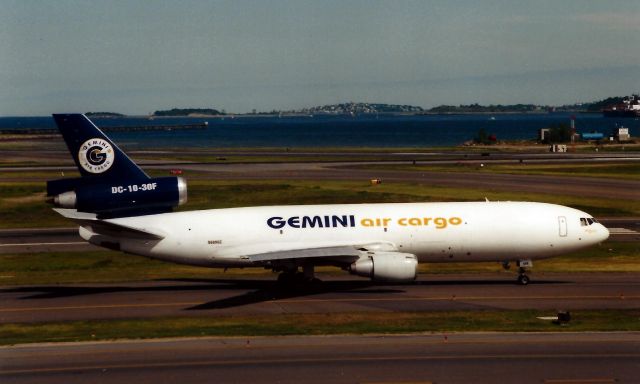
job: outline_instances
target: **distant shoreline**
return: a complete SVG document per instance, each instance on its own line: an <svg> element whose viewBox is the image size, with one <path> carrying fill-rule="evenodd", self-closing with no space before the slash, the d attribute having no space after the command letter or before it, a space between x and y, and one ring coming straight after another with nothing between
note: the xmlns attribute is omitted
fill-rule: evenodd
<svg viewBox="0 0 640 384"><path fill-rule="evenodd" d="M187 118L200 119L204 118L213 119L244 118L270 118L293 117L314 117L318 116L341 117L371 117L382 116L386 117L427 116L484 115L492 116L509 115L541 115L564 114L578 114L587 115L602 114L602 111L563 111L512 111L490 112L391 112L347 114L319 113L283 113L279 114L267 113L230 113L222 115L203 115L199 114L185 115L156 116L152 115L137 115L103 116L93 115L88 117L96 119L120 119L125 118L146 119L151 120L173 118ZM18 115L14 116L0 116L0 118L35 118L50 117L50 115L37 115L21 116Z"/></svg>

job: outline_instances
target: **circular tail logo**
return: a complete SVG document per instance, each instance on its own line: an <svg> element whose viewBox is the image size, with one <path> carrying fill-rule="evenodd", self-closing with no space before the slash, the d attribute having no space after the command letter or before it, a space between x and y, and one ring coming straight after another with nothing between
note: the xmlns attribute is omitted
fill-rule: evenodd
<svg viewBox="0 0 640 384"><path fill-rule="evenodd" d="M98 138L94 138L86 141L81 145L78 154L79 163L83 169L90 173L94 173L95 174L105 172L113 165L114 159L114 152L110 143L103 139Z"/></svg>

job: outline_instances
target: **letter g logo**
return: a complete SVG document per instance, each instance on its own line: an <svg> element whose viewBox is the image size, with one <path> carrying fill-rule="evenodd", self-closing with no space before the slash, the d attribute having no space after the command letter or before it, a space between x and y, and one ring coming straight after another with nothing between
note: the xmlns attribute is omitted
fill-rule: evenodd
<svg viewBox="0 0 640 384"><path fill-rule="evenodd" d="M79 147L78 158L80 166L87 172L96 174L106 172L113 164L115 155L111 144L105 140L100 138L94 138L86 141Z"/></svg>
<svg viewBox="0 0 640 384"><path fill-rule="evenodd" d="M86 160L91 164L95 166L101 165L102 164L106 161L107 157L106 153L102 152L103 148L98 146L94 146L90 148L89 148L86 154Z"/></svg>

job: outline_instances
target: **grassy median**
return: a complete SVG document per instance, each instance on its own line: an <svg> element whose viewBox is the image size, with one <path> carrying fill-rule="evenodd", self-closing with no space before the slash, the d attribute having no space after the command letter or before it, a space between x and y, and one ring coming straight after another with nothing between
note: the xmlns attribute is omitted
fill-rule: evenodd
<svg viewBox="0 0 640 384"><path fill-rule="evenodd" d="M279 315L166 318L60 322L29 324L24 323L0 324L0 344L8 345L12 344L42 342L61 342L174 337L227 336L269 336L292 335L435 333L486 331L519 332L609 331L640 331L640 310L625 310L576 311L571 313L571 323L560 325L538 317L549 317L556 314L552 311L521 310L513 311L476 311L377 313L277 314Z"/></svg>
<svg viewBox="0 0 640 384"><path fill-rule="evenodd" d="M358 168L388 170L424 172L471 172L528 175L541 175L575 177L575 176L634 180L638 180L640 173L640 163L617 162L597 163L582 162L578 164L550 164L530 163L526 162L513 164L497 164L484 162L478 159L471 162L461 162L457 164L447 164L433 165L420 163L416 165L408 164L375 164L358 166Z"/></svg>

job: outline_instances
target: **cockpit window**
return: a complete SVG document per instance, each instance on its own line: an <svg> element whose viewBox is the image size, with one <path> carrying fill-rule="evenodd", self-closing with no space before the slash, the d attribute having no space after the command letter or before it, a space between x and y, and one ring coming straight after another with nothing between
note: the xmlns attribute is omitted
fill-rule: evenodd
<svg viewBox="0 0 640 384"><path fill-rule="evenodd" d="M580 218L581 227L582 226L589 226L595 224L593 223L598 223L596 219L592 218Z"/></svg>

